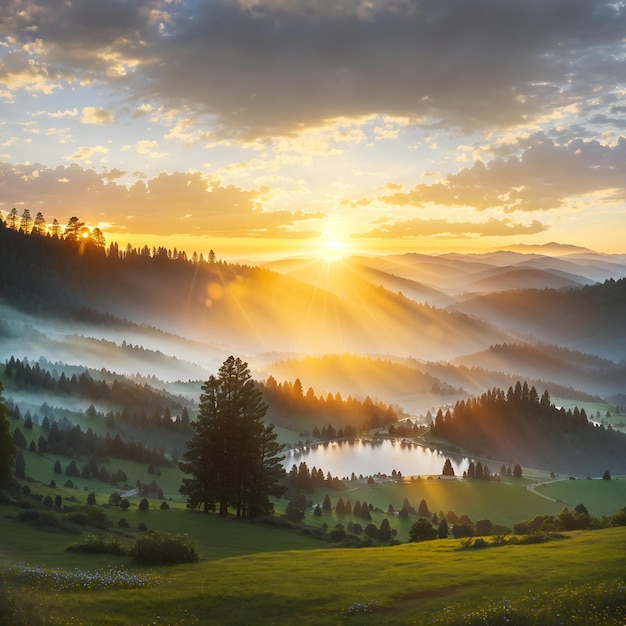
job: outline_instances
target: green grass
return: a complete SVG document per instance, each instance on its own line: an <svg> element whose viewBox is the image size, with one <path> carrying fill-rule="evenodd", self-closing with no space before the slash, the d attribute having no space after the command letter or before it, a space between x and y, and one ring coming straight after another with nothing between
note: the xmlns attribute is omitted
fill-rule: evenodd
<svg viewBox="0 0 626 626"><path fill-rule="evenodd" d="M616 585L623 585L626 568L626 528L571 533L563 540L537 545L510 545L494 548L461 550L459 541L451 539L420 544L354 549L339 548L303 532L187 511L183 502L169 501L170 510L160 510L158 499L150 499L150 511L137 511L139 498L133 498L129 511L104 506L113 524L102 536L117 539L128 548L143 533L137 529L142 521L150 530L188 534L197 546L201 563L167 568L129 568L129 557L65 552L68 545L83 541L94 529L79 528L77 534L33 526L12 519L22 509L5 505L0 508L0 567L9 579L9 601L29 615L27 623L80 624L302 624L441 624L448 626L507 623L504 618L515 617L514 624L558 624L552 605L576 615L577 624L621 626L625 602ZM452 510L476 520L485 518L507 525L544 513L554 513L582 502L595 514L614 513L625 504L626 480L566 480L538 487L541 492L561 500L553 503L528 491L526 485L550 478L544 473L527 471L524 478L497 483L433 478L399 484L388 482L370 485L362 481L348 482L344 491L320 489L308 496L314 502L321 502L326 492L335 504L337 498L366 501L383 510L372 514L375 525L387 517L403 542L415 517L404 519L386 512L389 502L398 510L405 496L416 509L423 497L432 512ZM121 576L147 575L146 583L130 589L92 581L92 571L112 569ZM28 483L32 493L86 500L86 491L52 487L39 483ZM308 512L304 521L311 526L366 521L332 512L317 518ZM34 581L17 574L22 564L45 568ZM589 582L604 592L595 595L597 610L590 616ZM622 613L603 619L618 592ZM74 576L84 577L90 593L75 590ZM97 494L97 505L105 505L110 491ZM284 512L287 499L277 501L277 514ZM117 526L121 516L131 525L125 530ZM63 589L48 581L68 579Z"/></svg>
<svg viewBox="0 0 626 626"><path fill-rule="evenodd" d="M553 498L557 499L561 508L565 506L571 509L580 503L584 503L590 513L596 516L609 515L626 506L626 477L620 477L609 480L596 479L590 480L569 480L546 484L538 488L539 492Z"/></svg>
<svg viewBox="0 0 626 626"><path fill-rule="evenodd" d="M383 513L373 513L373 520L379 524L383 517L388 517L392 528L397 528L401 539L408 540L408 529L414 518L408 524L397 516L386 513L390 503L396 512L400 510L405 497L416 510L421 500L425 500L431 513L454 511L457 515L468 514L473 521L481 519L489 519L494 523L510 526L519 521L541 514L556 514L563 508L563 504L555 503L531 493L525 488L529 481L523 479L500 483L481 481L425 479L418 481L399 484L390 482L368 485L362 482L349 482L347 490L339 491L319 489L310 496L313 501L321 503L327 492L334 507L339 497L350 499L352 506L358 500L367 502L381 509ZM354 518L334 515L333 519L344 521ZM317 519L329 523L326 517Z"/></svg>
<svg viewBox="0 0 626 626"><path fill-rule="evenodd" d="M60 589L46 582L36 584L36 595L51 624L225 624L422 624L431 623L460 624L497 622L470 622L461 613L478 614L495 605L521 611L539 597L549 615L555 616L546 598L561 599L554 605L567 612L574 598L592 581L596 590L604 586L621 600L621 616L616 613L615 620L623 620L624 592L619 589L626 571L626 552L615 547L626 544L626 527L598 531L573 533L563 540L537 545L514 545L478 550L461 550L454 539L384 548L264 552L235 557L204 560L198 564L156 569L136 569L138 573L151 575L145 588L104 590L94 583L89 592ZM543 621L516 622L540 624L551 623L544 614ZM601 621L605 624L619 624L623 621ZM563 614L563 624L573 623ZM85 564L93 563L91 557L85 557ZM459 617L451 622L451 612ZM596 593L595 602L602 602ZM588 611L597 611L592 604Z"/></svg>

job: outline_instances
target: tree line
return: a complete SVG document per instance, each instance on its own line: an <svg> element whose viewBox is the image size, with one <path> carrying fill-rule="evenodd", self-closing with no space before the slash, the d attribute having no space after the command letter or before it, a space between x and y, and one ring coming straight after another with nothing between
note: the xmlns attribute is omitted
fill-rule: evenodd
<svg viewBox="0 0 626 626"><path fill-rule="evenodd" d="M439 410L431 426L432 435L463 447L482 457L495 458L516 458L520 461L526 460L548 462L557 467L580 467L590 459L603 466L614 462L623 467L626 450L626 436L608 427L596 426L588 420L584 408L565 409L554 405L547 390L540 397L535 387L519 381L505 392L497 387L478 397L457 401L453 409L445 412Z"/></svg>
<svg viewBox="0 0 626 626"><path fill-rule="evenodd" d="M368 395L363 401L350 396L344 399L340 392L316 395L313 388L309 386L305 394L300 378L296 378L294 382L286 381L279 383L272 375L264 382L258 383L265 399L271 404L273 409L280 416L296 412L322 422L343 420L346 424L342 427L331 425L315 426L312 433L313 439L331 439L356 436L359 432L363 432L393 423L398 420L398 413L393 407L382 402L372 400Z"/></svg>
<svg viewBox="0 0 626 626"><path fill-rule="evenodd" d="M73 424L66 418L50 421L46 415L42 423L43 428L47 431L47 437L40 436L36 445L36 451L43 454L49 453L70 458L83 457L95 457L103 460L112 457L165 467L171 467L174 463L167 457L163 445L159 449L146 447L142 442L130 441L123 441L118 433L113 437L107 432L104 436L95 434L90 427L85 431L77 424ZM17 425L13 431L12 440L20 448L28 447L28 439Z"/></svg>
<svg viewBox="0 0 626 626"><path fill-rule="evenodd" d="M62 371L60 375L55 376L47 369L41 367L37 361L31 365L27 359L20 360L11 356L5 365L5 379L11 379L17 389L24 389L30 387L88 399L95 402L100 401L117 404L127 407L140 407L145 410L166 410L164 408L183 409L179 402L164 394L156 391L146 383L142 385L128 380L115 378L111 383L103 379L94 379L86 368L79 374L73 374L68 376Z"/></svg>

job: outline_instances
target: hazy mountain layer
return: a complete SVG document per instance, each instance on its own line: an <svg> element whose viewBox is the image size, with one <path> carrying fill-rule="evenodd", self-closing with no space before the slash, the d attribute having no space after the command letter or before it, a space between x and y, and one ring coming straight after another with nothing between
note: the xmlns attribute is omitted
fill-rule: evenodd
<svg viewBox="0 0 626 626"><path fill-rule="evenodd" d="M626 278L617 281L610 279L603 283L577 289L559 290L522 290L499 292L477 297L455 305L454 309L489 321L513 332L517 331L536 338L543 342L557 344L584 352L595 354L618 362L626 358L626 333L623 321L623 314L626 303Z"/></svg>

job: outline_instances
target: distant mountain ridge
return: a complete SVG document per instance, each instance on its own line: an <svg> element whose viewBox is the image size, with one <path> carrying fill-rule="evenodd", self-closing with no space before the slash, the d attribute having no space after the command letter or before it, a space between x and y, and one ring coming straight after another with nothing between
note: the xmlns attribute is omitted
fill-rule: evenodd
<svg viewBox="0 0 626 626"><path fill-rule="evenodd" d="M186 337L228 346L239 352L284 351L307 353L361 351L418 355L422 358L450 358L459 351L470 352L507 339L507 334L488 324L460 313L431 307L363 280L344 282L345 291L339 295L321 283L317 286L262 268L171 259L165 254L106 255L103 250L80 250L79 246L45 237L28 235L0 228L0 284L2 296L8 303L33 312L69 311L79 308L89 308L160 328Z"/></svg>
<svg viewBox="0 0 626 626"><path fill-rule="evenodd" d="M626 277L618 280L610 279L601 284L590 285L580 288L563 290L543 289L531 289L499 292L473 298L454 305L454 309L485 320L504 328L531 336L543 342L558 344L573 349L598 355L618 362L626 359L626 331L623 320L623 314L626 303Z"/></svg>
<svg viewBox="0 0 626 626"><path fill-rule="evenodd" d="M514 244L501 249L524 253L537 253L556 256L583 253L599 254L588 248L569 244L565 244L553 242L543 244Z"/></svg>

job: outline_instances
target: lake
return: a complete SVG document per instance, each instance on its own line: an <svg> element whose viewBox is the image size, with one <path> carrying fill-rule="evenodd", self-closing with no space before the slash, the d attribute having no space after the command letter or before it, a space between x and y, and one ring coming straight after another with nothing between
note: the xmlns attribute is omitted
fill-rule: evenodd
<svg viewBox="0 0 626 626"><path fill-rule="evenodd" d="M441 475L445 460L449 457L457 476L461 476L468 467L470 459L460 456L398 440L383 440L357 439L356 440L326 442L287 451L283 465L288 472L294 464L297 466L304 461L310 470L314 467L339 478L350 477L352 473L365 476L380 474L392 475L393 470L401 472L403 476L420 475Z"/></svg>

